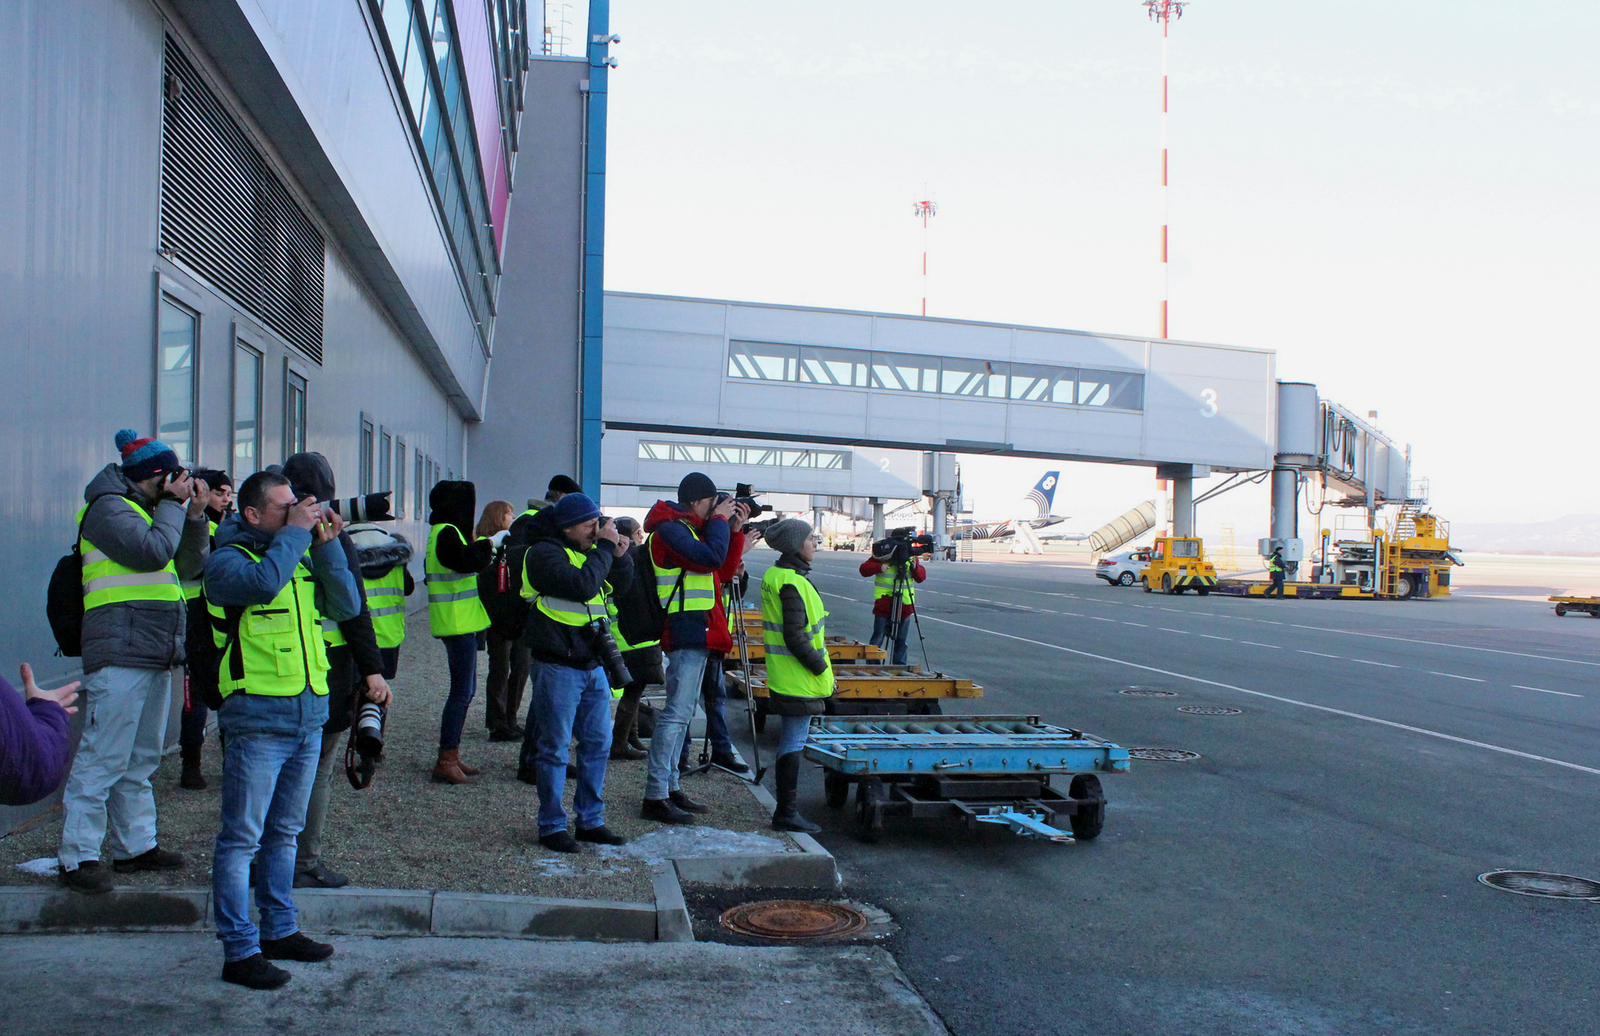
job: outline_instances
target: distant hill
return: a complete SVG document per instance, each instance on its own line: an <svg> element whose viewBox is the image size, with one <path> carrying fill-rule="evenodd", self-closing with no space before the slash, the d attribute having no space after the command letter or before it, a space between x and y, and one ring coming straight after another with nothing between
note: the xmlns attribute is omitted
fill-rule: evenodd
<svg viewBox="0 0 1600 1036"><path fill-rule="evenodd" d="M1451 522L1451 545L1461 550L1511 553L1582 555L1600 555L1600 514L1575 514L1547 522L1531 523L1505 523Z"/></svg>

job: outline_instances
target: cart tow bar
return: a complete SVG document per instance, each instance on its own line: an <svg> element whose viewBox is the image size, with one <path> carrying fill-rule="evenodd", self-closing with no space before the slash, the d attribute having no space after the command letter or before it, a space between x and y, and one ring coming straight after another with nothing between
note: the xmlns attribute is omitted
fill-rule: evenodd
<svg viewBox="0 0 1600 1036"><path fill-rule="evenodd" d="M1075 841L1073 835L1044 823L1041 814L1036 812L1023 813L1010 809L996 808L994 812L977 815L974 819L979 823L1006 824L1012 833L1028 837L1042 838L1055 843L1071 843Z"/></svg>

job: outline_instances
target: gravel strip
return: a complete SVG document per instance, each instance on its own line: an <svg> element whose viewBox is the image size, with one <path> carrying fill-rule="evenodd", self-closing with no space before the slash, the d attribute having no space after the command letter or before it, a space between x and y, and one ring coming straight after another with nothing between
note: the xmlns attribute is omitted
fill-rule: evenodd
<svg viewBox="0 0 1600 1036"><path fill-rule="evenodd" d="M586 844L579 855L552 853L536 844L536 790L515 780L519 743L488 743L484 719L486 656L480 653L479 694L467 716L462 758L484 772L473 785L451 786L431 782L440 713L448 687L445 654L439 641L426 635L426 613L411 614L386 735L386 758L371 789L354 791L337 768L323 855L327 866L350 877L352 886L652 902L649 862ZM214 732L207 741L202 765L209 789L189 792L178 788L179 758L176 751L165 758L154 779L161 845L183 853L189 862L183 871L114 875L117 884L144 888L209 886L212 848L219 821L220 755ZM720 771L684 778L685 790L714 808L700 826L779 838L786 851L799 851L792 841L769 827L769 817L737 779ZM56 854L63 820L58 809L0 840L0 885L54 883L54 877L37 877L18 870L16 864ZM607 825L631 840L662 828L637 816L645 778L643 761L611 761L607 774ZM742 702L728 703L730 719Z"/></svg>

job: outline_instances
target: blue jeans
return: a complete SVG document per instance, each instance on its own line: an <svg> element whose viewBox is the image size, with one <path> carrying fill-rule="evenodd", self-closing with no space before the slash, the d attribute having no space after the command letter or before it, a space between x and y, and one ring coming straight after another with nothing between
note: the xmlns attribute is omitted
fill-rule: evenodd
<svg viewBox="0 0 1600 1036"><path fill-rule="evenodd" d="M706 730L714 753L728 755L733 754L734 748L723 711L726 694L722 670L722 656L708 657L701 681L701 699L706 715ZM680 766L689 765L692 739L686 732L683 741L683 748L680 755Z"/></svg>
<svg viewBox="0 0 1600 1036"><path fill-rule="evenodd" d="M911 614L902 614L901 620L890 661L894 665L906 665L908 658L908 639L914 621ZM883 648L888 646L889 616L875 615L870 643Z"/></svg>
<svg viewBox="0 0 1600 1036"><path fill-rule="evenodd" d="M533 734L535 748L534 769L539 800L538 835L542 837L568 829L568 818L562 804L570 743L576 733L578 743L577 774L573 806L579 830L597 828L604 823L603 786L611 742L610 688L603 668L585 670L534 661L532 671L528 731Z"/></svg>
<svg viewBox="0 0 1600 1036"><path fill-rule="evenodd" d="M777 752L778 757L802 750L807 739L810 723L810 716L790 716L780 716L782 721Z"/></svg>
<svg viewBox="0 0 1600 1036"><path fill-rule="evenodd" d="M667 651L666 700L651 737L647 765L646 799L663 799L679 788L679 763L711 653L706 649L685 648Z"/></svg>
<svg viewBox="0 0 1600 1036"><path fill-rule="evenodd" d="M320 728L297 735L250 733L224 737L221 828L216 841L213 863L213 893L215 921L227 961L243 960L258 952L260 939L281 939L298 931L293 889L296 850L317 768L321 743ZM249 865L256 857L260 859L255 894L260 913L260 927L251 921L249 909Z"/></svg>
<svg viewBox="0 0 1600 1036"><path fill-rule="evenodd" d="M439 747L443 750L459 748L468 708L475 696L477 685L477 633L469 633L440 637L446 650L450 681L449 695L443 709L441 720Z"/></svg>

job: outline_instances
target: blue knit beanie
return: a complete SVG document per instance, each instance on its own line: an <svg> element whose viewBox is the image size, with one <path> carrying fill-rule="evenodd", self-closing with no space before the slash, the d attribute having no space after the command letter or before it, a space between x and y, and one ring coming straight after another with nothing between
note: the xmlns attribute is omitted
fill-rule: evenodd
<svg viewBox="0 0 1600 1036"><path fill-rule="evenodd" d="M155 476L178 470L181 466L178 457L172 449L157 439L150 437L141 438L134 430L124 429L115 434L114 442L122 457L121 471L131 482L140 482Z"/></svg>
<svg viewBox="0 0 1600 1036"><path fill-rule="evenodd" d="M582 493L569 493L550 506L552 520L557 528L564 529L599 517L601 513L600 509L589 497Z"/></svg>

